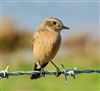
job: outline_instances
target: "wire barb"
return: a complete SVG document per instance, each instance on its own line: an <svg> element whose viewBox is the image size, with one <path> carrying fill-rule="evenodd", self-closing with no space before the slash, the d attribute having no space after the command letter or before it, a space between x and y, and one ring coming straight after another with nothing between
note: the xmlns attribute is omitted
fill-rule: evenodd
<svg viewBox="0 0 100 91"><path fill-rule="evenodd" d="M61 66L62 66L65 77L65 82L68 83L67 78L67 76L72 76L75 80L76 76L75 78L75 72L74 72L77 68L76 67L72 69L70 69L66 71L64 65L62 63Z"/></svg>
<svg viewBox="0 0 100 91"><path fill-rule="evenodd" d="M8 76L8 71L9 65L8 65L5 70L0 71L0 78L7 78L8 80L9 74Z"/></svg>

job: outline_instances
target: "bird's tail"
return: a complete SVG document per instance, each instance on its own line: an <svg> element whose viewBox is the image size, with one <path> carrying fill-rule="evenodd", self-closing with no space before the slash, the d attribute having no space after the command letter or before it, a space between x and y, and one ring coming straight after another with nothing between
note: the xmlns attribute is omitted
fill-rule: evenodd
<svg viewBox="0 0 100 91"><path fill-rule="evenodd" d="M34 79L36 79L41 77L41 74L39 73L37 74L35 74L31 76L32 81ZM34 71L41 71L41 68L37 68L37 65L35 63Z"/></svg>

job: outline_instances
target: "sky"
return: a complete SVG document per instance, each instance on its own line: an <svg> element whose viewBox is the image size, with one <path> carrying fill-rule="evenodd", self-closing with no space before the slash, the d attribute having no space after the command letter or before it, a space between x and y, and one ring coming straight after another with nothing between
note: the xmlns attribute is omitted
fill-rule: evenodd
<svg viewBox="0 0 100 91"><path fill-rule="evenodd" d="M67 1L57 0L59 1L51 0L42 1L32 0L3 0L1 4L2 8L1 11L2 9L0 16L2 15L3 17L5 16L9 17L8 16L13 18L17 25L22 26L28 27L32 29L33 31L33 33L44 18L53 17L59 18L64 24L66 26L70 27L70 29L74 32L78 29L76 28L85 27L89 28L88 32L89 31L93 36L98 36L99 32L98 29L99 31L99 0L79 0L75 1L71 0L70 1L66 0ZM71 34L68 31L64 31L62 34L66 36Z"/></svg>

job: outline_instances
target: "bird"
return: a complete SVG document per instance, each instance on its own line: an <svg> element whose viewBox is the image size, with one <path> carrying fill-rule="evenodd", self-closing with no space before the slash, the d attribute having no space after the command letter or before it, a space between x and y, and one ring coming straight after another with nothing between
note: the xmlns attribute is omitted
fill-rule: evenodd
<svg viewBox="0 0 100 91"><path fill-rule="evenodd" d="M47 18L43 20L37 29L37 30L34 34L33 32L32 46L33 54L35 62L34 67L34 71L44 71L43 68L47 66L47 64L51 62L52 63L55 68L56 66L57 72L58 72L57 77L61 74L60 71L60 69L54 64L52 60L53 60L53 59L56 55L60 47L61 43L61 30L65 29L69 29L69 27L64 26L64 25L61 20L58 20L60 19L53 17L49 17L51 18ZM32 74L31 78L32 80L35 79L39 78L43 75L39 73L40 74Z"/></svg>

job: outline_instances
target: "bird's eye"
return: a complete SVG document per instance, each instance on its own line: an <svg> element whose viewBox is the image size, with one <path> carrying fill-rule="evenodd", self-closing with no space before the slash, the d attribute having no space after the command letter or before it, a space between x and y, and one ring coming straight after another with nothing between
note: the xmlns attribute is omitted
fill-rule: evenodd
<svg viewBox="0 0 100 91"><path fill-rule="evenodd" d="M54 24L52 25L56 25L56 21L51 22Z"/></svg>

